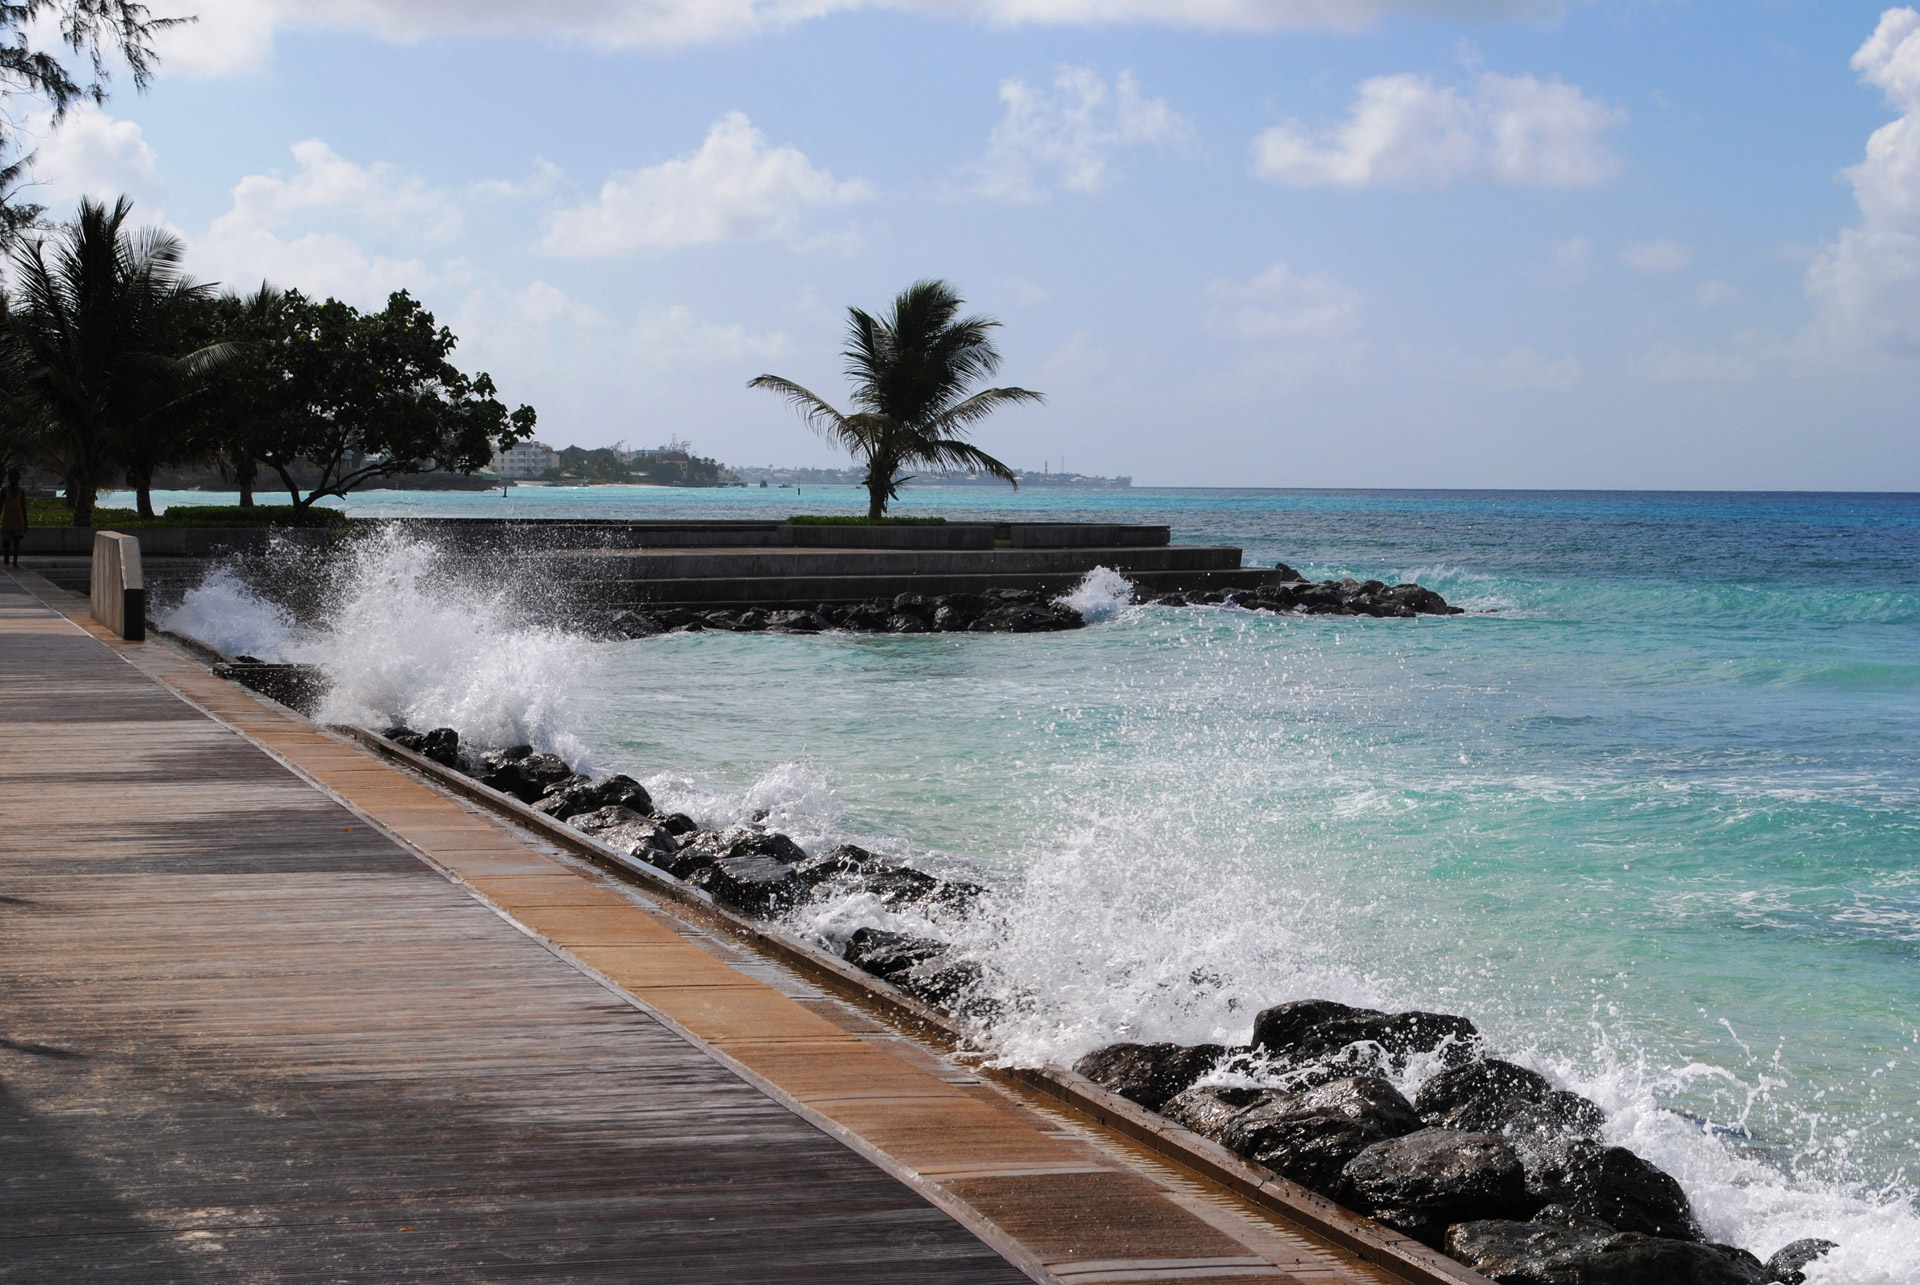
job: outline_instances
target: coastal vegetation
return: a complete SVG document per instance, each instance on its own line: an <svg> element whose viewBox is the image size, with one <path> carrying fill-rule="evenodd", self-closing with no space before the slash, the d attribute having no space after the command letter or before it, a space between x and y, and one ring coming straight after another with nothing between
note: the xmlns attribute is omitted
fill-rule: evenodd
<svg viewBox="0 0 1920 1285"><path fill-rule="evenodd" d="M16 292L0 302L0 465L42 468L61 479L73 526L92 526L97 492L123 478L136 494L136 516L151 520L154 473L169 465L213 463L236 484L247 508L263 469L278 479L296 513L380 479L428 472L473 473L511 444L531 436L537 417L530 406L507 409L488 374L466 375L449 360L458 339L405 291L394 292L380 311L364 312L336 299L318 301L264 284L247 297L218 293L184 273L184 244L167 232L130 228L131 202L125 196L112 206L83 199L74 218L54 229L20 237L12 252Z"/></svg>
<svg viewBox="0 0 1920 1285"><path fill-rule="evenodd" d="M964 301L945 281L920 280L898 294L888 315L877 318L858 308L850 308L845 370L853 386L853 411L845 414L802 384L766 373L748 383L784 396L814 431L846 449L864 469L861 483L869 493L869 519L881 519L903 483L912 478L902 470L919 467L984 473L1018 486L1013 469L965 440L971 428L1004 406L1045 400L1041 393L1017 387L973 388L998 370L1002 360L990 334L1000 323L984 316L957 317Z"/></svg>

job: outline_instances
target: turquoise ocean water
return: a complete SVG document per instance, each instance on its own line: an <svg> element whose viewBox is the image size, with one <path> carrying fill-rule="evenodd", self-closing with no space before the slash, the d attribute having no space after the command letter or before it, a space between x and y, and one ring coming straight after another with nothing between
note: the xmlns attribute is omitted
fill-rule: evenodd
<svg viewBox="0 0 1920 1285"><path fill-rule="evenodd" d="M1244 1040L1258 1007L1307 995L1466 1012L1500 1049L1606 1105L1614 1135L1680 1176L1712 1234L1765 1254L1799 1235L1827 1235L1843 1244L1813 1281L1920 1281L1920 734L1920 496L1147 490L1092 492L928 488L907 493L904 512L1167 522L1178 542L1236 543L1253 563L1283 560L1310 575L1419 579L1472 614L1410 621L1265 616L1232 609L1124 607L1083 632L1028 636L797 637L703 633L603 645L547 633L515 618L515 590L443 584L430 553L394 541L364 566L326 636L301 630L231 584L210 584L176 622L237 650L309 654L334 667L352 701L497 735L520 731L650 782L664 799L717 821L764 809L806 844L852 839L977 877L997 889L991 925L946 926L982 958L1017 1010L987 1036L998 1057L1064 1058L1117 1037ZM375 493L353 500L354 513L684 517L855 511L851 488L707 492L517 488L511 496ZM883 915L872 906L836 905L797 926L831 940Z"/></svg>

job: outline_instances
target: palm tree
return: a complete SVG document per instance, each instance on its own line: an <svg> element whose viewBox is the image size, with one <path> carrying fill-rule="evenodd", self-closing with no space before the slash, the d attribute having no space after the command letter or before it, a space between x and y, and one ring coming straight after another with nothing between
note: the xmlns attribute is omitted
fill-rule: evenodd
<svg viewBox="0 0 1920 1285"><path fill-rule="evenodd" d="M970 427L1004 405L1044 401L1042 394L1021 388L968 389L999 369L1001 358L989 335L1000 323L980 315L954 319L964 301L942 280L919 280L896 297L890 316L879 318L850 307L846 372L853 385L853 413L844 414L816 394L785 378L763 374L748 383L783 395L814 431L846 448L866 469L870 521L882 518L911 467L977 470L1018 485L1010 467L963 440Z"/></svg>
<svg viewBox="0 0 1920 1285"><path fill-rule="evenodd" d="M143 516L152 513L147 482L167 452L159 439L171 429L179 400L190 393L190 383L231 356L231 345L214 344L177 356L182 304L207 292L181 271L184 243L157 228L128 232L131 201L122 196L111 209L87 198L80 202L76 216L51 236L19 244L12 255L17 294L7 328L20 367L21 387L47 426L43 452L64 477L75 526L91 526L95 495L117 468L131 466Z"/></svg>

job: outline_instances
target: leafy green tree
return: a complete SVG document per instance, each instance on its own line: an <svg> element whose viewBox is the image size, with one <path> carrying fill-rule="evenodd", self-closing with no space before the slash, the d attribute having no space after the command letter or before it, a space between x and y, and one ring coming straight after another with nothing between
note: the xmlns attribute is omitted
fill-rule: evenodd
<svg viewBox="0 0 1920 1285"><path fill-rule="evenodd" d="M317 304L290 290L275 310L266 362L275 375L263 389L259 435L249 449L281 478L297 510L385 477L434 470L471 473L489 463L494 452L533 435L536 412L525 404L509 413L488 374L468 377L447 360L458 340L405 291L393 293L383 311L365 314L336 299ZM305 495L295 474L311 470Z"/></svg>
<svg viewBox="0 0 1920 1285"><path fill-rule="evenodd" d="M971 427L1005 405L1045 400L1040 393L1016 387L969 390L998 370L1002 360L989 334L1000 323L978 315L955 319L964 300L944 281L921 280L896 296L890 315L879 318L850 307L846 372L853 385L853 413L844 413L794 381L763 373L748 384L781 394L816 432L847 449L866 468L863 483L870 495L869 519L878 520L909 476L900 471L912 467L977 470L1018 485L1011 468L964 440Z"/></svg>
<svg viewBox="0 0 1920 1285"><path fill-rule="evenodd" d="M229 351L218 343L181 353L183 311L208 291L181 272L183 245L175 236L153 229L129 232L131 201L123 197L111 208L83 198L74 218L49 235L21 241L12 254L17 293L7 317L7 337L18 372L18 393L45 427L40 439L41 458L64 478L75 526L91 526L96 492L130 461L142 472L141 513L152 513L144 482L171 447L152 440L168 428L185 387L216 368Z"/></svg>
<svg viewBox="0 0 1920 1285"><path fill-rule="evenodd" d="M287 294L265 282L246 297L227 293L207 302L213 330L235 349L233 357L196 400L193 456L213 461L238 490L240 507L253 507L262 451L274 440L278 425L288 412L287 377L281 360L286 327L281 322Z"/></svg>
<svg viewBox="0 0 1920 1285"><path fill-rule="evenodd" d="M0 105L22 95L43 99L57 121L79 101L104 102L109 60L116 56L125 63L138 89L148 87L156 60L151 38L160 31L194 21L190 18L152 18L147 6L127 0L0 0ZM37 220L43 208L14 199L32 156L19 150L9 113L0 109L0 247ZM52 31L57 42L82 62L80 79L62 54L32 47L35 36Z"/></svg>

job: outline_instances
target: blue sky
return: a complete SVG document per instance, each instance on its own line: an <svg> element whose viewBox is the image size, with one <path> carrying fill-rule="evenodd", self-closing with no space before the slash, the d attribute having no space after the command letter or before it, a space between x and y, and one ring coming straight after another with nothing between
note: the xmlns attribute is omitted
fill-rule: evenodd
<svg viewBox="0 0 1920 1285"><path fill-rule="evenodd" d="M541 437L555 444L656 443L676 434L730 463L830 463L836 457L747 378L771 370L841 399L838 353L846 304L877 307L916 276L943 276L1003 324L1004 380L1047 392L1049 403L987 423L977 440L1015 465L1132 474L1139 484L1920 489L1920 13L1884 5L1772 0L1559 4L1546 0L669 0L177 0L202 22L167 41L162 76L147 96L123 92L41 137L42 198L57 208L81 192L134 194L142 214L184 234L198 275L244 287L262 278L370 306L405 285L463 336L459 358L541 412Z"/></svg>

